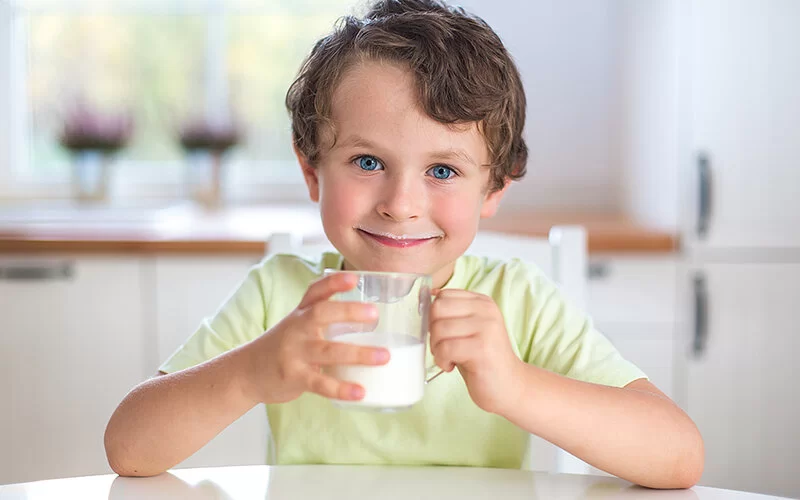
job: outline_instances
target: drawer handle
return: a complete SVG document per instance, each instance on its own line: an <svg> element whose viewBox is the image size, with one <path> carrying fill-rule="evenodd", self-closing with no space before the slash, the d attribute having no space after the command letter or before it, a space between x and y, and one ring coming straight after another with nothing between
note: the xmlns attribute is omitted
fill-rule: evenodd
<svg viewBox="0 0 800 500"><path fill-rule="evenodd" d="M591 262L588 267L588 280L597 280L606 278L610 274L611 270L610 264L606 262Z"/></svg>
<svg viewBox="0 0 800 500"><path fill-rule="evenodd" d="M705 275L698 273L693 277L694 307L694 332L692 346L692 353L697 360L704 355L706 349L708 338L708 294Z"/></svg>
<svg viewBox="0 0 800 500"><path fill-rule="evenodd" d="M54 281L64 281L69 280L74 277L74 264L70 262L65 263L51 264L31 264L33 265L20 264L0 266L0 280L9 281L29 282Z"/></svg>
<svg viewBox="0 0 800 500"><path fill-rule="evenodd" d="M699 196L698 209L697 234L700 239L706 238L708 234L711 215L712 195L712 175L709 157L706 153L700 153L697 158L697 162L699 178Z"/></svg>

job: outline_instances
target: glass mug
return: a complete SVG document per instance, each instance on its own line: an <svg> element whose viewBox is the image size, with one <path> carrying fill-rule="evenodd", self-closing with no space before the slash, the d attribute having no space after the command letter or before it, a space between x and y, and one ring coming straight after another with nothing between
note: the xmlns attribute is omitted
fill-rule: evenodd
<svg viewBox="0 0 800 500"><path fill-rule="evenodd" d="M325 368L326 373L338 379L359 384L364 388L365 396L361 401L331 400L335 406L341 408L353 408L384 412L393 412L407 410L422 399L425 385L442 373L436 366L425 367L425 359L431 302L431 276L418 274L357 271L340 271L327 269L324 276L336 273L348 273L359 277L356 286L351 290L335 294L330 300L370 303L378 308L378 320L371 323L336 323L329 325L324 337L331 341L386 348L390 353L390 360L387 364L378 366L348 365L335 365ZM436 374L426 380L426 376L430 371Z"/></svg>

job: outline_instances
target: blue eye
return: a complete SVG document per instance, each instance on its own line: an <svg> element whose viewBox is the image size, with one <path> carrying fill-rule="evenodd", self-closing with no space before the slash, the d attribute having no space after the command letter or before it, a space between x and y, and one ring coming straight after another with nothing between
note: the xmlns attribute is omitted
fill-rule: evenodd
<svg viewBox="0 0 800 500"><path fill-rule="evenodd" d="M442 165L438 165L433 167L429 170L435 178L442 180L447 180L456 175L454 171L449 167Z"/></svg>
<svg viewBox="0 0 800 500"><path fill-rule="evenodd" d="M364 170L369 171L381 170L383 168L379 160L372 156L362 156L357 159L359 167Z"/></svg>

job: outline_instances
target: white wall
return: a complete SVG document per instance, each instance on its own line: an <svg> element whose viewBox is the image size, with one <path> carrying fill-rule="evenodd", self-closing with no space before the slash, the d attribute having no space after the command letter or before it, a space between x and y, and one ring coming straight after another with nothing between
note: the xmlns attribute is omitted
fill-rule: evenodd
<svg viewBox="0 0 800 500"><path fill-rule="evenodd" d="M619 206L628 214L652 227L677 230L679 214L679 163L682 159L679 142L681 131L679 120L679 28L679 0L618 0L617 5L617 47L613 49L617 57L613 73L618 80L615 84L617 96L613 101L619 106L613 127L619 131L618 143L612 148L616 155L612 161L620 167L620 195Z"/></svg>
<svg viewBox="0 0 800 500"><path fill-rule="evenodd" d="M8 182L3 176L9 172L10 153L9 149L10 145L9 136L11 132L10 121L11 110L10 95L10 85L11 65L10 54L11 32L11 8L8 2L0 0L0 187Z"/></svg>
<svg viewBox="0 0 800 500"><path fill-rule="evenodd" d="M14 376L8 358L3 354L12 352L13 335L9 335L4 323L0 337L0 378L3 382L0 386L0 451L0 476L6 471L11 470L12 460L12 454L5 450L11 450L11 431L12 411L9 407L12 396L12 383ZM10 105L8 88L10 31L9 27L10 9L6 2L0 0L0 188L7 182L3 177L3 172L8 171L5 167L8 163L8 139L9 131L8 118Z"/></svg>
<svg viewBox="0 0 800 500"><path fill-rule="evenodd" d="M526 137L530 151L527 177L510 190L503 204L504 209L522 206L546 209L569 209L592 208L614 211L619 205L619 170L612 158L617 142L614 124L618 96L612 72L617 40L616 0L463 0L456 2L485 19L499 34L518 64L526 90L528 102Z"/></svg>

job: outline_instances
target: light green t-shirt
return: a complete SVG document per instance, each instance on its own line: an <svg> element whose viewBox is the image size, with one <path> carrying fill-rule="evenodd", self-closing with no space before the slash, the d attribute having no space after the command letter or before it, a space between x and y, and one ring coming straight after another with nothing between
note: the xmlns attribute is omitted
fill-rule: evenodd
<svg viewBox="0 0 800 500"><path fill-rule="evenodd" d="M458 370L440 376L426 388L423 400L408 411L394 414L381 414L335 408L329 400L314 394L305 394L291 403L266 405L275 454L267 461L278 463L445 465L520 468L527 449L528 433L500 417L483 411L473 404ZM517 260L505 262L463 255L456 263L454 274L444 288L464 289L491 296L501 309L514 352L526 362L578 380L619 387L646 376L636 366L622 358L610 342L593 327L588 317L565 300L555 285L536 267ZM240 286L212 318L204 320L200 327L159 369L168 373L191 367L256 338L281 320L297 306L311 283L321 277L325 268L341 269L342 257L336 253L325 253L318 263L290 255L271 256L253 268ZM433 361L428 350L426 367Z"/></svg>

